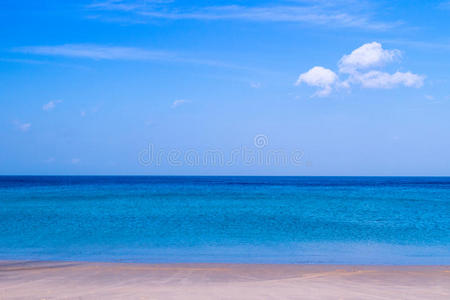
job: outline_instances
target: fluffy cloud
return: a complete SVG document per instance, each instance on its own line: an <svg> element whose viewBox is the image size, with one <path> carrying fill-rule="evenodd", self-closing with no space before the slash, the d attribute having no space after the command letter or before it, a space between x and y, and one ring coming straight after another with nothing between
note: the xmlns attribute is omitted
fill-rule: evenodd
<svg viewBox="0 0 450 300"><path fill-rule="evenodd" d="M377 69L388 63L392 62L400 58L401 53L398 49L390 50L383 49L381 43L374 42L365 44L354 50L349 54L342 57L338 62L339 72L347 76L346 80L340 81L337 74L333 71L319 66L314 67L307 72L300 75L295 85L303 83L320 88L314 95L321 96L326 96L330 94L334 87L338 87L349 88L353 85L359 85L363 88L380 88L387 89L401 86L418 88L423 85L424 77L410 72L402 72L388 73Z"/></svg>
<svg viewBox="0 0 450 300"><path fill-rule="evenodd" d="M352 76L353 80L359 82L362 87L369 88L393 88L402 85L406 87L415 87L417 88L422 86L424 78L421 76L414 74L410 72L395 72L394 74L390 74L385 72L375 71L371 71L361 74L356 74Z"/></svg>
<svg viewBox="0 0 450 300"><path fill-rule="evenodd" d="M371 42L373 43L368 43L354 50L348 55L344 55L339 62L339 71L343 73L351 73L355 71L380 66L393 61L401 57L401 53L398 49L391 50L387 50L383 49L381 44L376 42Z"/></svg>
<svg viewBox="0 0 450 300"><path fill-rule="evenodd" d="M338 78L335 72L329 69L318 66L312 68L308 71L300 75L296 83L294 84L299 85L304 82L308 85L317 87L322 88L314 95L321 96L326 96L330 94L332 89L333 84L337 82Z"/></svg>

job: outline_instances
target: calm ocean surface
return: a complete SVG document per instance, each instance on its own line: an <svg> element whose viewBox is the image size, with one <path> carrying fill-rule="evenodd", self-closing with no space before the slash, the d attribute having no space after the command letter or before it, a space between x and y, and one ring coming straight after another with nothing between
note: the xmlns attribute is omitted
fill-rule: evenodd
<svg viewBox="0 0 450 300"><path fill-rule="evenodd" d="M80 260L87 261L166 262L308 263L389 264L450 264L450 178L364 177L0 177L0 259Z"/></svg>

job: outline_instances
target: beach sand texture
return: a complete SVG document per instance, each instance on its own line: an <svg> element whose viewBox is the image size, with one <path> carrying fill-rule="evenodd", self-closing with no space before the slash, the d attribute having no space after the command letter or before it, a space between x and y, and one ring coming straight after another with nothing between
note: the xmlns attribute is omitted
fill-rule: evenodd
<svg viewBox="0 0 450 300"><path fill-rule="evenodd" d="M225 264L142 264L118 263L49 262L2 261L0 265L0 299L450 299L450 266L361 266L339 265L289 265Z"/></svg>

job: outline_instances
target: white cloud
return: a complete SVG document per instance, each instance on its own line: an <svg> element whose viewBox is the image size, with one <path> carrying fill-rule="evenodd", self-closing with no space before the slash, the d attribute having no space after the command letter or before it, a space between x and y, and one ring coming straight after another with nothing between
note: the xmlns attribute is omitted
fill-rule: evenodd
<svg viewBox="0 0 450 300"><path fill-rule="evenodd" d="M86 58L98 60L115 60L119 59L128 60L147 60L167 58L171 56L169 53L160 51L154 51L131 47L123 47L107 46L88 44L63 44L65 45L47 46L35 46L15 48L14 50L18 52L41 55Z"/></svg>
<svg viewBox="0 0 450 300"><path fill-rule="evenodd" d="M357 8L353 0L352 6L346 1L303 1L297 4L289 5L250 6L234 5L212 6L200 6L189 8L172 5L161 5L167 2L173 1L146 1L128 0L130 1L119 0L113 1L109 0L95 3L87 7L97 11L103 11L106 16L102 16L107 20L111 20L106 14L114 12L123 13L121 18L116 15L112 15L114 19L121 21L128 20L131 22L138 22L142 23L149 19L166 19L179 20L184 19L205 20L209 21L214 20L236 20L260 22L285 22L306 23L318 25L329 25L343 27L354 27L375 30L384 30L394 26L397 24L378 22L371 20L369 16L373 13L366 8L367 13L362 12L363 5ZM124 18L123 15L128 16Z"/></svg>
<svg viewBox="0 0 450 300"><path fill-rule="evenodd" d="M54 109L56 105L57 104L62 103L62 100L53 100L55 101L51 101L43 105L42 108L44 111L48 111Z"/></svg>
<svg viewBox="0 0 450 300"><path fill-rule="evenodd" d="M200 59L181 54L165 51L150 50L142 48L87 44L63 44L65 45L43 46L33 46L12 48L12 51L27 54L45 56L56 56L70 58L74 58L98 60L115 60L138 61L163 61L175 63L183 63L201 65L224 68L237 69L249 69L242 66L204 58Z"/></svg>
<svg viewBox="0 0 450 300"><path fill-rule="evenodd" d="M175 108L179 107L179 106L190 102L189 100L179 99L177 100L176 100L172 103L171 108Z"/></svg>
<svg viewBox="0 0 450 300"><path fill-rule="evenodd" d="M25 132L29 130L31 127L31 123L23 123L18 121L14 121L14 124L18 130Z"/></svg>
<svg viewBox="0 0 450 300"><path fill-rule="evenodd" d="M320 66L315 66L308 71L300 75L298 79L294 85L299 85L304 82L308 85L317 87L322 88L314 95L319 96L326 96L330 94L332 89L333 84L337 83L338 77L335 72L329 69L324 68Z"/></svg>
<svg viewBox="0 0 450 300"><path fill-rule="evenodd" d="M387 63L391 62L400 57L401 53L398 49L391 50L387 50L383 49L381 44L376 42L375 42L365 44L358 48L354 50L348 55L344 55L339 62L339 71L343 73L350 73L354 72L358 70L381 66Z"/></svg>
<svg viewBox="0 0 450 300"><path fill-rule="evenodd" d="M385 72L377 71L369 71L369 72L361 74L352 75L353 80L359 82L362 87L369 88L386 88L384 89L393 88L398 86L413 87L420 88L423 84L424 77L410 72L397 72L390 74Z"/></svg>
<svg viewBox="0 0 450 300"><path fill-rule="evenodd" d="M97 1L87 6L88 8L97 9L113 10L130 11L138 9L143 9L151 6L157 4L161 4L173 2L172 0L108 0L104 1Z"/></svg>
<svg viewBox="0 0 450 300"><path fill-rule="evenodd" d="M395 60L399 58L401 54L399 50L389 50L383 49L381 44L376 42L365 44L351 52L349 55L344 55L338 63L340 73L348 76L343 80L339 80L338 76L332 70L317 66L305 73L301 74L296 83L298 85L303 82L311 86L315 86L321 88L315 95L320 96L325 96L329 95L334 87L339 88L349 88L353 85L359 85L364 88L378 88L387 89L401 86L418 88L422 86L424 81L424 76L408 72L401 72L389 73L375 69Z"/></svg>

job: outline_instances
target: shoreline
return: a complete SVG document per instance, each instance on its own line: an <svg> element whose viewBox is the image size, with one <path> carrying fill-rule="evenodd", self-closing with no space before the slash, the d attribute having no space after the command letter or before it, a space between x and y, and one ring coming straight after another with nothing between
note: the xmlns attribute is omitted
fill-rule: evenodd
<svg viewBox="0 0 450 300"><path fill-rule="evenodd" d="M273 298L277 299L290 298L315 299L331 298L386 299L400 298L407 299L448 299L450 295L450 266L422 265L415 266L395 265L336 265L258 264L200 263L172 263L168 264L83 262L61 261L25 261L3 260L0 264L0 299L54 299L65 298L88 299L121 299L125 298L144 299L250 299Z"/></svg>

